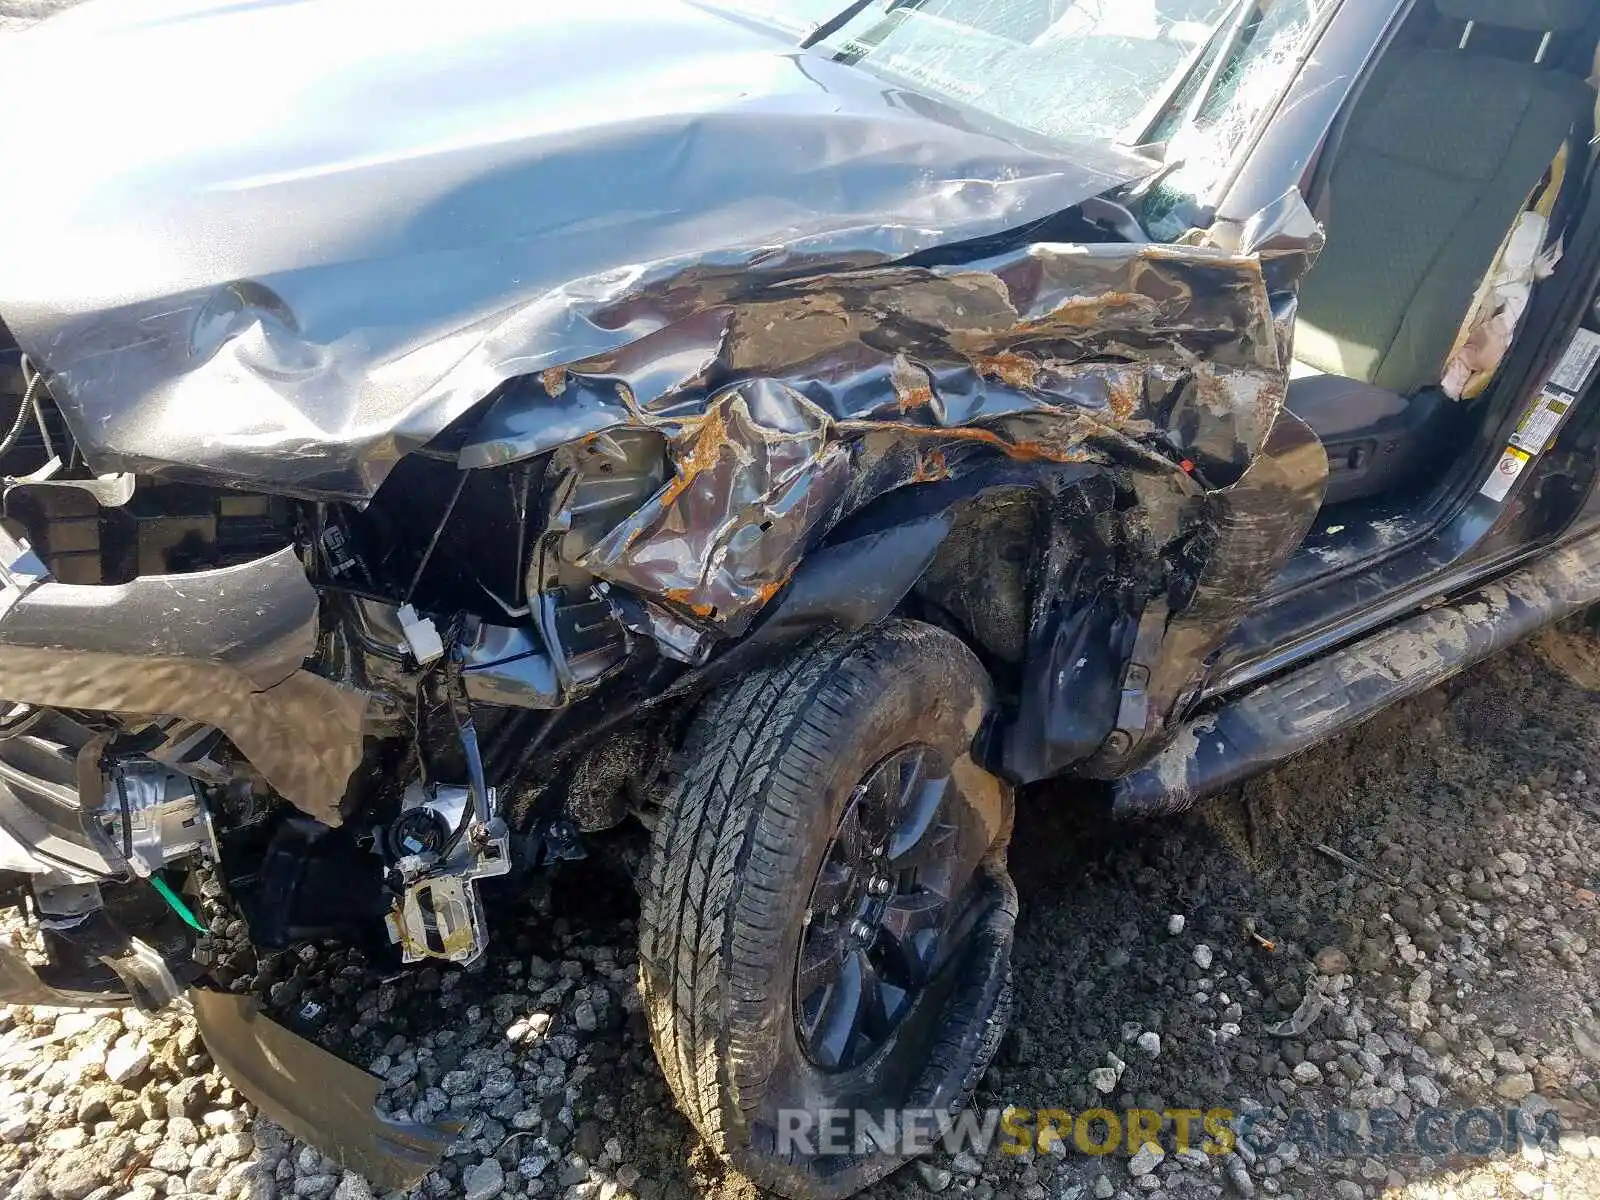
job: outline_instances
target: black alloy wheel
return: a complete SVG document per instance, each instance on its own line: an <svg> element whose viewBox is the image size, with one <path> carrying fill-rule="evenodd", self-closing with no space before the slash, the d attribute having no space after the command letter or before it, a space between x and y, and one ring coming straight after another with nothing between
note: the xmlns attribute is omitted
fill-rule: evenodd
<svg viewBox="0 0 1600 1200"><path fill-rule="evenodd" d="M855 791L828 847L808 904L797 969L794 1008L801 1044L813 1062L827 1070L849 1070L873 1055L886 1042L942 964L950 959L959 929L952 929L951 916L971 879L955 878L955 864L976 861L962 841L975 835L951 813L954 790L949 767L940 752L923 744L900 749L878 763Z"/></svg>

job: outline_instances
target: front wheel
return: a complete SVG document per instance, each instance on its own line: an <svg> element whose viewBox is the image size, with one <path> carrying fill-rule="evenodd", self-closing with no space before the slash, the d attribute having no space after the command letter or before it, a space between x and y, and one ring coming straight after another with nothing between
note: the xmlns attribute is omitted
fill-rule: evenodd
<svg viewBox="0 0 1600 1200"><path fill-rule="evenodd" d="M676 1096L708 1143L744 1175L795 1200L846 1196L901 1165L928 1129L927 1115L951 1114L967 1101L999 1043L1010 1005L1009 966L1017 900L1003 861L1012 818L1010 790L972 760L972 742L993 704L983 667L959 639L928 625L899 620L858 633L824 636L712 698L697 717L686 744L687 764L655 830L641 928L642 988L656 1052ZM883 1138L887 1114L924 1114L915 1132Z"/></svg>

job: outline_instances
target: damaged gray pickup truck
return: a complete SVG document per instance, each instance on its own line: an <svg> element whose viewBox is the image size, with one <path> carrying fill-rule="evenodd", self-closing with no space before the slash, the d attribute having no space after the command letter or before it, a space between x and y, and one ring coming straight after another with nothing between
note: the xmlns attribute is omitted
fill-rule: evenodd
<svg viewBox="0 0 1600 1200"><path fill-rule="evenodd" d="M1587 0L601 0L597 2L96 0L0 45L0 355L0 901L20 907L32 940L0 946L0 1000L192 1006L216 1062L272 1117L378 1182L405 1187L429 1168L450 1134L376 1113L376 1081L270 1022L210 978L195 884L216 879L264 949L335 937L382 945L398 961L474 965L493 949L497 903L536 873L643 827L642 991L657 1054L678 1099L709 1144L756 1181L794 1198L845 1196L904 1161L898 1146L803 1154L780 1136L795 1111L956 1112L984 1072L1006 1023L1016 895L1005 868L1014 787L1063 776L1085 822L1177 811L1600 599L1599 204L1591 186L1599 7Z"/></svg>

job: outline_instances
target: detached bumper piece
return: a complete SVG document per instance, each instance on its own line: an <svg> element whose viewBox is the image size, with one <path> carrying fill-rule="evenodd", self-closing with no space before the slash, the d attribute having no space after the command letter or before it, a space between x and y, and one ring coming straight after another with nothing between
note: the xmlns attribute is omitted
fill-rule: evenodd
<svg viewBox="0 0 1600 1200"><path fill-rule="evenodd" d="M130 1002L144 1011L155 1012L179 998L186 983L198 972L191 958L188 937L182 932L150 940L133 935L116 922L104 908L98 908L71 922L52 921L46 931L58 965L62 959L80 961L89 971L84 984L120 985ZM96 963L102 970L95 973Z"/></svg>
<svg viewBox="0 0 1600 1200"><path fill-rule="evenodd" d="M69 940L80 955L77 965L57 962L46 968L35 967L20 950L0 943L0 1001L12 1004L35 1004L61 1007L96 1006L119 1006L131 1003L146 1011L156 1011L180 997L183 979L193 974L192 964L176 965L149 943L119 929L99 912L70 932ZM96 964L105 969L96 973Z"/></svg>
<svg viewBox="0 0 1600 1200"><path fill-rule="evenodd" d="M45 1005L57 1007L93 1007L125 1004L129 999L127 995L91 990L80 990L46 982L21 951L4 943L0 943L0 999L9 1004Z"/></svg>
<svg viewBox="0 0 1600 1200"><path fill-rule="evenodd" d="M379 1114L374 1104L381 1084L376 1077L332 1055L263 1016L252 998L195 989L189 993L200 1034L217 1067L265 1114L293 1134L384 1189L409 1189L437 1164L456 1135L454 1128L394 1121Z"/></svg>
<svg viewBox="0 0 1600 1200"><path fill-rule="evenodd" d="M179 999L201 970L193 958L193 934L146 882L101 885L64 883L57 878L52 887L34 887L35 928L42 951L42 961L32 962L21 949L0 943L0 1003L65 1006L134 1006L153 1013Z"/></svg>

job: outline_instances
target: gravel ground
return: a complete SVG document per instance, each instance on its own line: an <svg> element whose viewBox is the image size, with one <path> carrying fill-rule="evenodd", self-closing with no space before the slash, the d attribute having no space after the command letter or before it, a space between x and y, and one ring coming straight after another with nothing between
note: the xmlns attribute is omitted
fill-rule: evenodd
<svg viewBox="0 0 1600 1200"><path fill-rule="evenodd" d="M1137 1197L1600 1197L1600 694L1600 641L1568 625L1177 821L1141 829L1096 827L1064 788L1023 796L1013 864L1022 897L1014 1026L977 1097L981 1106L1263 1109L1254 1146L1224 1160L1163 1156L929 1157L868 1192L881 1200L941 1193L973 1200L1133 1200ZM259 995L275 1015L386 1080L381 1103L394 1114L466 1122L448 1160L412 1194L419 1197L752 1198L755 1189L722 1171L675 1109L649 1049L636 987L635 900L626 878L594 862L567 869L498 926L491 966L476 974L430 968L389 975L354 949L314 947L258 959L217 897L207 903L220 976ZM0 1196L29 1200L153 1200L162 1195L367 1200L373 1190L256 1114L215 1071L190 1022L180 1017L0 1007ZM1405 1153L1350 1158L1277 1142L1292 1111L1514 1104L1562 1118L1562 1151L1435 1159ZM0 31L20 27L70 0L0 0ZM1298 1010L1317 1016L1298 1034L1269 1033Z"/></svg>
<svg viewBox="0 0 1600 1200"><path fill-rule="evenodd" d="M1053 1154L1032 1158L934 1155L871 1190L882 1200L941 1192L967 1200L1251 1196L1354 1200L1367 1195L1600 1197L1600 864L1600 641L1567 625L1182 819L1139 829L1088 827L1066 788L1024 796L1013 863L1023 901L1014 1026L978 1097L984 1106L1268 1109L1251 1151L1223 1160ZM318 947L256 959L225 910L210 902L220 974L260 995L275 1015L387 1080L381 1103L395 1114L466 1121L449 1158L413 1195L623 1197L754 1197L754 1188L722 1171L674 1108L648 1046L636 984L633 890L618 870L595 861L566 868L515 917L501 918L491 964L479 974L428 968L385 976L355 950ZM0 1196L73 1200L193 1195L361 1200L369 1187L256 1116L217 1074L183 1018L0 1008ZM1567 1132L1560 1151L1435 1160L1404 1153L1345 1158L1275 1144L1289 1110L1504 1106L1517 1101L1525 1113L1557 1112ZM1316 1020L1292 1037L1270 1034L1310 993L1322 998ZM1349 856L1353 868L1315 849L1320 843Z"/></svg>

